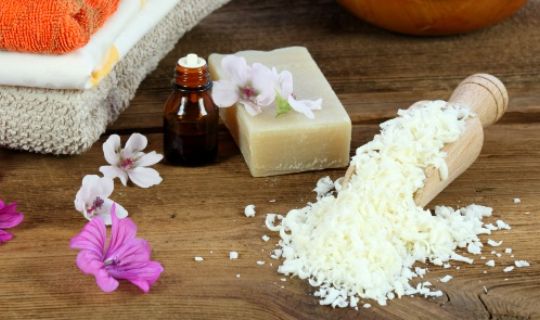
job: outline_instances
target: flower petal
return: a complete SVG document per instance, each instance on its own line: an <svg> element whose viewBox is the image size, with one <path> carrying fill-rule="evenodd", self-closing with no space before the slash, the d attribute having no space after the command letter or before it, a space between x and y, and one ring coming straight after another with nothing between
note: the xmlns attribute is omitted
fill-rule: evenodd
<svg viewBox="0 0 540 320"><path fill-rule="evenodd" d="M147 138L143 135L139 133L133 133L129 138L127 142L126 143L124 150L125 151L130 154L133 154L137 152L143 151L146 147L148 143L148 142Z"/></svg>
<svg viewBox="0 0 540 320"><path fill-rule="evenodd" d="M148 281L140 279L133 279L131 280L127 280L129 281L133 284L141 289L144 293L148 293L150 289L150 284Z"/></svg>
<svg viewBox="0 0 540 320"><path fill-rule="evenodd" d="M212 90L211 95L212 95L212 99L217 106L221 108L225 108L233 106L238 102L239 98L238 90L238 86L234 82L227 80L217 80L219 81L214 81Z"/></svg>
<svg viewBox="0 0 540 320"><path fill-rule="evenodd" d="M232 55L227 55L222 60L221 65L226 77L236 85L236 86L243 87L247 84L250 79L251 68L248 65L245 58Z"/></svg>
<svg viewBox="0 0 540 320"><path fill-rule="evenodd" d="M76 210L84 214L85 212L87 203L94 201L91 199L95 199L95 191L91 189L89 184L93 177L97 179L97 176L85 176L83 179L82 184L76 195L74 202Z"/></svg>
<svg viewBox="0 0 540 320"><path fill-rule="evenodd" d="M149 261L143 268L139 268L134 274L137 276L131 279L126 279L141 289L145 293L149 292L150 286L154 284L159 278L161 274L164 270L162 266L159 262L153 261ZM131 270L132 272L135 270Z"/></svg>
<svg viewBox="0 0 540 320"><path fill-rule="evenodd" d="M251 78L253 87L258 93L256 99L256 103L260 106L267 106L274 102L276 93L275 88L274 77L271 70L267 67L259 63L253 64L252 79Z"/></svg>
<svg viewBox="0 0 540 320"><path fill-rule="evenodd" d="M97 273L95 275L96 282L100 289L104 292L109 293L114 291L118 288L119 284L119 282L110 275L106 270L102 269Z"/></svg>
<svg viewBox="0 0 540 320"><path fill-rule="evenodd" d="M288 101L290 105L295 111L303 114L310 119L314 119L315 117L314 113L313 112L309 106L304 102L303 101L299 101L290 96L288 100Z"/></svg>
<svg viewBox="0 0 540 320"><path fill-rule="evenodd" d="M106 234L106 228L103 220L96 217L86 224L83 228L80 233L71 239L70 244L71 249L78 249L90 251L94 253L99 256L103 256L105 250Z"/></svg>
<svg viewBox="0 0 540 320"><path fill-rule="evenodd" d="M115 251L110 253L112 254L106 258L116 258L118 262L115 269L111 269L111 274L119 279L129 279L130 275L129 270L136 270L143 267L148 263L151 254L151 250L148 244L144 239L136 238L131 238L133 239L127 240L117 247Z"/></svg>
<svg viewBox="0 0 540 320"><path fill-rule="evenodd" d="M96 175L86 175L83 179L81 188L79 196L88 204L94 201L96 197L107 198L111 195L114 190L114 183L112 179L107 177L100 177Z"/></svg>
<svg viewBox="0 0 540 320"><path fill-rule="evenodd" d="M244 106L245 110L247 111L250 116L255 116L261 113L262 112L262 108L259 106L249 101L243 100L242 99L239 103Z"/></svg>
<svg viewBox="0 0 540 320"><path fill-rule="evenodd" d="M158 163L159 162L163 159L163 155L159 154L154 151L151 152L146 154L144 154L139 158L136 160L135 165L137 167L142 167L151 166Z"/></svg>
<svg viewBox="0 0 540 320"><path fill-rule="evenodd" d="M274 102L276 94L274 90L272 88L272 91L261 91L261 92L256 98L256 103L261 106L268 106Z"/></svg>
<svg viewBox="0 0 540 320"><path fill-rule="evenodd" d="M109 138L104 142L102 147L104 154L104 156L107 162L112 165L117 165L119 161L119 152L121 148L121 141L120 136L116 134L113 134L109 136Z"/></svg>
<svg viewBox="0 0 540 320"><path fill-rule="evenodd" d="M159 277L163 270L163 268L160 263L154 261L150 261L151 250L148 244L145 240L136 238L125 242L116 251L114 255L119 263L113 268L108 269L110 274L117 279L122 279L127 280L138 286L146 293L149 289L149 288Z"/></svg>
<svg viewBox="0 0 540 320"><path fill-rule="evenodd" d="M97 210L96 211L96 215L98 215L104 222L106 226L110 226L112 223L112 218L111 213L114 206L116 209L116 217L122 219L128 216L128 213L126 209L119 204L114 201L110 199L105 199L103 204L102 207Z"/></svg>
<svg viewBox="0 0 540 320"><path fill-rule="evenodd" d="M116 205L113 205L110 215L111 215L112 221L111 240L105 256L106 259L115 256L119 255L119 249L127 242L135 238L137 231L137 227L135 223L129 218L119 219L116 212Z"/></svg>
<svg viewBox="0 0 540 320"><path fill-rule="evenodd" d="M294 91L293 88L293 80L292 73L286 70L284 70L279 74L278 79L280 91L281 96L285 98L286 98L292 95Z"/></svg>
<svg viewBox="0 0 540 320"><path fill-rule="evenodd" d="M144 273L140 273L139 275L150 283L150 285L154 284L159 278L160 275L164 270L163 266L158 262L156 261L150 261L142 271L144 271Z"/></svg>
<svg viewBox="0 0 540 320"><path fill-rule="evenodd" d="M86 210L85 207L85 201L83 200L81 194L80 196L81 191L79 191L76 196L74 203L76 210L84 215Z"/></svg>
<svg viewBox="0 0 540 320"><path fill-rule="evenodd" d="M3 207L0 211L0 229L5 229L12 228L18 225L23 221L24 215L21 213L16 211L16 203L12 203L8 205Z"/></svg>
<svg viewBox="0 0 540 320"><path fill-rule="evenodd" d="M304 103L312 110L321 110L322 108L322 98L320 98L316 100L302 100L300 101Z"/></svg>
<svg viewBox="0 0 540 320"><path fill-rule="evenodd" d="M3 230L0 230L0 243L4 243L12 239L13 237L14 236L10 233Z"/></svg>
<svg viewBox="0 0 540 320"><path fill-rule="evenodd" d="M80 190L82 194L81 193L82 197L87 198L92 198L96 197L94 195L98 193L98 189L99 181L100 177L96 175L85 175L82 180L82 185Z"/></svg>
<svg viewBox="0 0 540 320"><path fill-rule="evenodd" d="M118 217L118 219L123 219L127 217L128 215L128 211L121 205L115 202L116 212L116 217Z"/></svg>
<svg viewBox="0 0 540 320"><path fill-rule="evenodd" d="M159 174L155 169L143 167L136 167L128 172L129 177L133 183L142 188L148 188L154 185L161 183L162 179Z"/></svg>
<svg viewBox="0 0 540 320"><path fill-rule="evenodd" d="M113 193L114 189L114 182L111 178L105 177L101 177L98 183L99 187L99 191L98 195L102 198L107 198Z"/></svg>
<svg viewBox="0 0 540 320"><path fill-rule="evenodd" d="M116 166L100 166L99 171L106 177L112 179L118 177L123 185L126 186L127 184L128 177L127 172Z"/></svg>
<svg viewBox="0 0 540 320"><path fill-rule="evenodd" d="M104 266L101 256L97 254L93 251L85 250L81 250L77 256L76 263L79 268L83 273L88 274L95 274L99 272Z"/></svg>

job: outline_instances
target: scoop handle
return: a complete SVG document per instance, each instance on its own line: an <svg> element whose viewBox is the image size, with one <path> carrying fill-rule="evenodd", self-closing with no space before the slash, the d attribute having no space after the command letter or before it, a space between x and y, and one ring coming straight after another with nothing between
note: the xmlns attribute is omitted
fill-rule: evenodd
<svg viewBox="0 0 540 320"><path fill-rule="evenodd" d="M465 129L457 141L444 146L443 150L447 155L446 160L448 171L448 177L443 180L436 168L430 167L425 169L426 177L423 188L416 191L414 198L418 205L424 207L429 203L453 181L469 168L477 159L483 146L484 138L483 129L499 120L507 110L508 104L508 95L504 84L497 78L488 74L474 74L461 82L456 88L449 99L449 103L456 103L468 108L477 115L466 120Z"/></svg>
<svg viewBox="0 0 540 320"><path fill-rule="evenodd" d="M469 108L476 113L484 128L498 121L506 111L508 107L508 93L503 83L497 77L487 74L480 73L469 76L461 82L453 92L449 100L450 103L455 103L460 104Z"/></svg>

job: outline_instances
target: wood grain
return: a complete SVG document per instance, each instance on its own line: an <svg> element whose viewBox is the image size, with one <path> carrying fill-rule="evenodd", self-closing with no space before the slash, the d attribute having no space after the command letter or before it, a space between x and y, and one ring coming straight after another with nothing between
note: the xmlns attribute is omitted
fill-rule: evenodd
<svg viewBox="0 0 540 320"><path fill-rule="evenodd" d="M201 168L177 168L159 164L157 168L165 179L162 184L149 190L118 186L113 198L126 206L139 226L139 234L152 244L155 258L162 262L167 270L149 295L140 294L133 286L123 283L117 293L108 295L99 292L92 278L81 274L74 264L75 252L68 249L68 241L85 223L73 207L72 200L83 175L95 172L104 161L98 144L87 155L69 158L2 152L0 160L4 165L1 182L3 198L19 201L21 209L26 213L26 222L15 230L16 239L1 248L3 258L0 262L0 308L8 319L85 319L90 312L94 317L141 318L155 316L161 319L335 319L356 319L360 314L351 310L339 310L318 306L307 285L298 279L281 282L276 270L278 263L267 257L277 238L263 227L264 213L271 212L283 213L314 199L313 185L323 173L317 172L270 178L253 179L229 136L225 131L221 137L220 165ZM538 307L533 302L540 297L540 254L535 243L539 241L540 183L540 139L536 134L540 125L505 124L487 129L485 148L479 160L436 199L435 203L457 206L472 203L486 204L495 207L495 219L500 217L512 225L513 230L497 233L493 238L504 241L503 247L512 247L517 258L530 260L532 267L506 274L502 273L502 266L513 262L507 255L497 260L497 268L489 269L479 259L471 266L459 264L462 270L447 270L431 266L428 278L448 295L440 299L406 298L392 302L389 306L360 311L361 318L374 319L436 318L455 319L500 317L512 315L524 317L540 316ZM353 144L357 146L371 139L378 127L372 125L356 125ZM243 206L256 203L258 214L253 220L243 217ZM151 134L149 148L161 151L161 134ZM447 284L438 283L437 279L449 273L456 278ZM517 144L505 139L507 135L527 140L527 144ZM240 259L234 262L228 259L229 250L239 251ZM323 172L335 178L343 174L343 169ZM272 240L266 244L260 239L263 234L271 234ZM522 205L513 205L512 198L518 196L523 200ZM205 262L195 263L193 256L204 256ZM257 266L256 260L266 260L266 266Z"/></svg>
<svg viewBox="0 0 540 320"><path fill-rule="evenodd" d="M146 80L128 111L113 125L111 129L160 128L163 102L169 93L168 82L177 59L189 52L196 52L204 57L213 52L226 53L249 49L268 50L291 45L302 45L308 48L346 107L354 123L377 123L393 116L398 108L406 108L416 101L426 99L446 99L459 82L469 75L480 72L490 73L500 78L507 86L511 99L510 108L502 121L506 123L540 121L540 82L538 78L540 62L539 48L540 38L540 1L532 0L516 16L494 27L465 35L450 37L417 38L399 35L379 29L357 19L331 0L305 0L285 1L233 0L233 2L211 15L184 37L176 47Z"/></svg>
<svg viewBox="0 0 540 320"><path fill-rule="evenodd" d="M123 282L115 294L101 294L92 278L81 274L74 264L76 252L68 249L69 240L85 223L73 206L73 200L83 175L95 173L104 162L99 142L86 154L74 157L46 156L0 150L0 198L17 202L26 215L25 223L13 230L16 239L0 247L0 319L327 319L540 319L540 251L537 244L540 240L540 75L540 28L536 13L540 12L540 3L533 1L513 19L490 29L460 37L421 39L404 37L382 31L356 20L332 1L271 1L235 0L205 20L187 35L142 86L132 106L109 130L123 133L124 140L131 131L149 132L150 148L161 152L161 108L169 90L168 85L174 60L190 50L205 55L212 51L230 52L248 48L267 49L295 44L308 46L355 121L352 146L356 147L370 140L377 131L377 123L393 114L398 106L406 106L417 100L448 96L462 78L477 71L486 71L501 77L508 87L511 98L510 107L502 122L486 129L484 148L477 162L435 199L433 203L455 206L477 203L491 206L495 209L493 220L501 218L512 225L512 230L497 233L491 238L504 241L503 247L512 247L516 258L530 260L531 267L503 274L502 267L513 263L507 254L497 260L496 268L487 268L478 258L472 266L459 264L460 270L431 267L427 278L447 294L440 299L405 298L391 302L389 306L359 310L336 310L320 306L306 283L297 279L282 282L276 271L279 262L267 258L278 238L263 228L264 214L268 212L284 213L315 199L311 190L320 176L340 177L345 170L306 173L270 178L252 178L229 134L224 129L220 136L220 161L218 165L200 168L178 168L160 164L156 166L164 178L163 184L148 190L118 185L112 198L127 207L139 227L139 234L152 244L154 258L163 263L165 272L149 294L142 294L134 287ZM246 204L257 204L258 215L250 220L241 214ZM240 260L228 260L229 250L239 251ZM448 273L455 277L448 284L436 280ZM265 243L259 238L264 234L271 234L272 240ZM193 256L204 256L203 263L195 263ZM513 204L513 197L521 197L522 204ZM265 266L257 266L256 260L266 260Z"/></svg>

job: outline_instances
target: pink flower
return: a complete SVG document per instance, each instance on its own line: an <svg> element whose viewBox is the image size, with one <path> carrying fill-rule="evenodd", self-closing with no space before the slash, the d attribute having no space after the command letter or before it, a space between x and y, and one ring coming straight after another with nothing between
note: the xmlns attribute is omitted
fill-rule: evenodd
<svg viewBox="0 0 540 320"><path fill-rule="evenodd" d="M112 179L105 177L100 177L96 175L88 175L83 178L81 189L77 192L74 204L77 211L81 212L86 219L90 220L98 215L104 220L107 225L110 225L112 221L110 213L113 205L117 206L118 210L117 214L119 218L125 218L129 213L121 206L109 198L114 189L114 183Z"/></svg>
<svg viewBox="0 0 540 320"><path fill-rule="evenodd" d="M100 167L100 171L106 177L113 179L118 177L124 186L127 185L128 178L136 185L143 188L147 188L161 183L162 179L158 172L154 169L146 167L151 166L161 161L164 157L154 151L147 153L142 152L146 148L148 141L144 135L137 133L133 133L126 143L125 148L121 149L121 144L120 137L115 134L111 135L103 145L103 150L106 161L111 165Z"/></svg>
<svg viewBox="0 0 540 320"><path fill-rule="evenodd" d="M295 111L303 114L310 119L314 119L315 117L313 110L320 110L322 106L322 99L314 100L297 100L293 88L293 77L290 71L284 70L278 74L277 70L273 67L272 71L278 92L282 99L276 99L278 114L286 112L291 109Z"/></svg>
<svg viewBox="0 0 540 320"><path fill-rule="evenodd" d="M276 93L272 79L272 73L270 69L260 63L256 63L251 66L249 66L244 58L231 55L224 57L221 63L224 75L224 79L213 82L212 98L218 107L225 108L233 106L237 103L242 104L247 112L253 116L262 112L263 108L270 105L274 101Z"/></svg>
<svg viewBox="0 0 540 320"><path fill-rule="evenodd" d="M9 229L15 227L21 223L24 217L22 213L16 211L16 203L12 203L7 205L0 199L0 243L6 242L12 239L13 235L3 230L4 229Z"/></svg>
<svg viewBox="0 0 540 320"><path fill-rule="evenodd" d="M129 218L119 219L116 215L115 205L111 208L112 224L112 233L108 245L105 223L101 218L97 217L88 222L79 234L72 239L70 245L71 249L80 249L76 261L77 265L83 273L93 275L99 287L105 292L111 292L116 290L119 284L118 280L126 280L137 286L144 292L148 292L152 284L156 282L164 270L160 263L150 260L151 250L148 244L145 240L136 237L137 228L134 222Z"/></svg>

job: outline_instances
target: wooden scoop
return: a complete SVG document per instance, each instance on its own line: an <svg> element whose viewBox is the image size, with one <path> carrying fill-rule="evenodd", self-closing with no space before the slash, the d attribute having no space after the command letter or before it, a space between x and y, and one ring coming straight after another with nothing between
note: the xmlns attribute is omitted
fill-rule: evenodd
<svg viewBox="0 0 540 320"><path fill-rule="evenodd" d="M499 120L507 110L508 102L508 96L506 88L500 80L490 74L475 74L462 81L454 91L449 100L450 103L458 103L471 109L477 116L466 120L465 130L457 141L446 145L443 149L447 154L446 162L448 167L448 179L441 180L438 169L430 167L425 170L426 178L424 187L416 192L414 198L417 205L424 207L432 200L454 180L464 172L478 157L482 149L484 136L483 129ZM345 188L355 171L355 167L351 164L346 172L342 185ZM413 104L410 108L423 104L425 100Z"/></svg>

